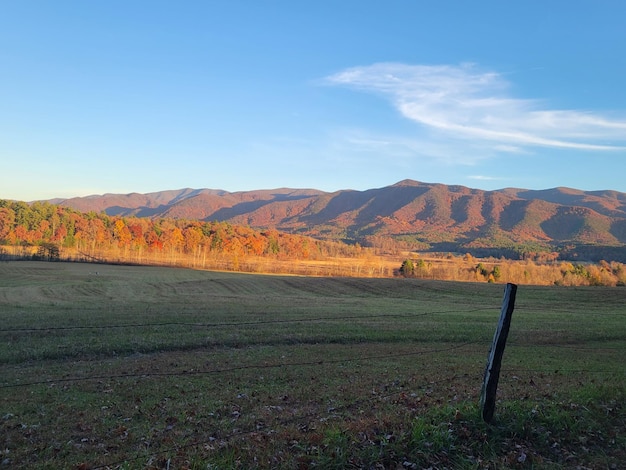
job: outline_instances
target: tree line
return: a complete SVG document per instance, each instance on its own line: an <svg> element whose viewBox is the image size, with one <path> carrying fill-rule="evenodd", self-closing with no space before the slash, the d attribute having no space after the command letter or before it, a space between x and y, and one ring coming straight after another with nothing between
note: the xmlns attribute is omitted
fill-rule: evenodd
<svg viewBox="0 0 626 470"><path fill-rule="evenodd" d="M440 258L405 258L399 267L398 274L404 277L475 282L510 282L518 284L550 285L563 286L626 286L626 265L615 261L608 262L603 260L598 263L576 263L552 260L547 262L537 262L531 259L517 260L511 260L503 258L476 258L468 253L462 256L454 256L450 255Z"/></svg>
<svg viewBox="0 0 626 470"><path fill-rule="evenodd" d="M273 229L259 230L226 222L162 218L156 219L114 216L93 212L86 213L46 202L27 203L19 201L0 200L0 259L16 258L54 261L58 260L170 265L198 268L255 272L380 277L398 276L474 282L511 282L521 284L560 285L626 285L626 266L618 262L580 263L557 261L558 253L548 253L542 258L528 256L521 260L498 258L477 258L472 255L432 254L426 258L406 258L400 263L401 255L390 245L385 248L386 254L381 255L379 249L285 233Z"/></svg>
<svg viewBox="0 0 626 470"><path fill-rule="evenodd" d="M247 256L268 257L279 259L320 259L328 257L349 257L358 255L360 247L337 242L321 241L305 236L285 233L272 229L258 231L248 227L217 221L207 222L192 220L161 218L154 220L146 218L110 216L103 213L90 212L85 213L46 202L27 203L19 201L0 200L0 245L22 248L23 252L48 259L65 255L94 260L102 259L135 262L140 262L148 258L166 260L186 259L196 261L219 255L242 258Z"/></svg>

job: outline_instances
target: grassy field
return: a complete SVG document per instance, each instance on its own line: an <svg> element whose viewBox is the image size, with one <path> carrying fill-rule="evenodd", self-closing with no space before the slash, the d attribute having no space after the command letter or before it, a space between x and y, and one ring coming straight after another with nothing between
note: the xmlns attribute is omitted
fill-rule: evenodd
<svg viewBox="0 0 626 470"><path fill-rule="evenodd" d="M58 263L0 262L0 468L224 468L482 468L626 468L625 368L626 358L626 288L569 288L520 286L501 374L495 424L482 423L478 403L485 363L499 316L504 285L426 281L414 279L373 279L251 275L161 268Z"/></svg>

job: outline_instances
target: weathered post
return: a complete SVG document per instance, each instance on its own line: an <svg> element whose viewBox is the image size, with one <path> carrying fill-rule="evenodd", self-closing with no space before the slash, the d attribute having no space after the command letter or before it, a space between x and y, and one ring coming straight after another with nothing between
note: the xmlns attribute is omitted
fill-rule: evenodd
<svg viewBox="0 0 626 470"><path fill-rule="evenodd" d="M517 285L508 283L505 289L500 318L489 353L487 365L485 370L481 396L481 407L483 420L488 423L492 421L495 409L496 395L497 388L500 372L502 358L510 326L511 319L514 307Z"/></svg>

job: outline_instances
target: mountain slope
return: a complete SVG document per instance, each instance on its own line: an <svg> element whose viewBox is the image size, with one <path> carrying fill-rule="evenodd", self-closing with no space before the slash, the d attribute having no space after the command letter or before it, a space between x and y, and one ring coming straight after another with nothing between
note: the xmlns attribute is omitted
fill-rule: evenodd
<svg viewBox="0 0 626 470"><path fill-rule="evenodd" d="M390 186L362 191L346 190L329 193L312 189L282 189L239 192L205 189L185 189L144 194L113 195L109 194L64 200L59 204L83 211L103 211L110 215L150 217L164 217L224 221L259 228L275 228L283 231L300 233L320 238L364 241L371 237L404 238L434 247L440 244L452 244L460 249L464 247L482 248L530 244L552 247L569 244L621 247L626 243L626 194L614 191L596 191L588 192L567 188L556 188L538 191L510 188L494 191L486 191L459 186L450 186L405 180Z"/></svg>

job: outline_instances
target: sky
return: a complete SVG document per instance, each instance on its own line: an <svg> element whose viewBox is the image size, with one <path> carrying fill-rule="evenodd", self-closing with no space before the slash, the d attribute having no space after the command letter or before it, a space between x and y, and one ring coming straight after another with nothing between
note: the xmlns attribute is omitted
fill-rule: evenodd
<svg viewBox="0 0 626 470"><path fill-rule="evenodd" d="M362 190L385 187L406 179L491 190L510 187L542 190L562 186L579 189L626 191L626 3L622 0L431 1L421 0L248 0L201 1L121 0L5 0L0 3L0 198L28 201L109 193L144 193L183 188L206 188L236 191L283 188L313 188L331 192L344 189Z"/></svg>

